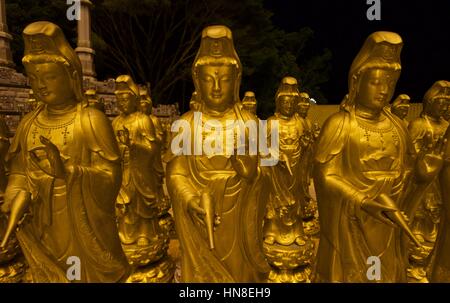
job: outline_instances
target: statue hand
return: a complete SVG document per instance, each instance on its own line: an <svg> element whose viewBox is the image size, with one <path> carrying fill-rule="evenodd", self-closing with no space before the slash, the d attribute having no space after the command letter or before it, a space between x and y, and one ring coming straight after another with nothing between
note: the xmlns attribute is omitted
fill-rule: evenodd
<svg viewBox="0 0 450 303"><path fill-rule="evenodd" d="M188 211L194 221L203 226L205 226L205 223L204 218L206 214L206 211L202 208L200 206L200 199L197 197L188 201L187 208Z"/></svg>
<svg viewBox="0 0 450 303"><path fill-rule="evenodd" d="M395 225L385 214L385 213L390 212L394 212L398 211L398 209L392 206L384 205L377 201L370 199L366 199L362 201L361 205L361 209L374 218L392 227L395 227Z"/></svg>
<svg viewBox="0 0 450 303"><path fill-rule="evenodd" d="M41 135L40 138L40 142L45 146L41 147L37 147L31 150L30 153L31 158L43 171L52 176L56 178L64 179L66 175L66 171L58 147L52 143L49 139ZM45 153L50 165L50 171L48 171L42 167L39 163L40 161L35 153L38 150L43 150Z"/></svg>
<svg viewBox="0 0 450 303"><path fill-rule="evenodd" d="M447 143L447 139L442 136L433 142L433 136L429 131L424 138L422 147L418 155L416 165L416 175L418 179L425 182L429 182L435 178L440 171L443 165L443 158L445 147Z"/></svg>

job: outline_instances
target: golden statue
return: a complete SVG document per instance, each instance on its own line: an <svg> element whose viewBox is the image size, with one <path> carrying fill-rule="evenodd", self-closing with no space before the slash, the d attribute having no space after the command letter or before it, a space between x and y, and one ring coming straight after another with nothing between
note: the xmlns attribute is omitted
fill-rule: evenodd
<svg viewBox="0 0 450 303"><path fill-rule="evenodd" d="M304 234L301 206L301 200L305 198L303 194L300 174L300 166L303 161L304 151L302 140L304 129L299 117L295 113L299 95L297 80L292 77L284 77L276 94L276 114L268 119L268 126L275 119L279 124L279 163L274 167L265 168L272 179L272 188L269 198L266 217L264 224L264 242L263 246L266 257L273 268L269 276L269 281L276 282L309 282L310 269L306 267L311 263L315 244ZM268 130L269 137L272 134Z"/></svg>
<svg viewBox="0 0 450 303"><path fill-rule="evenodd" d="M393 101L391 107L391 112L402 120L403 120L406 126L409 124L406 118L408 115L410 107L410 98L409 96L405 94L401 94Z"/></svg>
<svg viewBox="0 0 450 303"><path fill-rule="evenodd" d="M449 248L450 240L449 226L450 218L450 187L447 185L450 184L450 143L450 128L448 128L445 135L447 142L444 154L444 166L441 172L439 180L441 187L442 206L440 214L439 231L438 231L433 254L427 277L430 282L440 282L438 283L450 282L450 246ZM446 102L450 102L450 81L440 82L442 86L441 89L442 94L438 94L437 96L433 93L435 99L445 100Z"/></svg>
<svg viewBox="0 0 450 303"><path fill-rule="evenodd" d="M198 94L195 90L192 94L191 99L189 105L191 111L199 111L200 107L201 103L200 105L198 98Z"/></svg>
<svg viewBox="0 0 450 303"><path fill-rule="evenodd" d="M36 109L39 104L39 103L36 99L36 98L32 89L30 89L29 92L29 96L27 102L29 106L29 111Z"/></svg>
<svg viewBox="0 0 450 303"><path fill-rule="evenodd" d="M88 102L88 105L101 111L104 113L105 113L105 107L104 100L103 98L99 98L95 89L89 89L85 91L85 96Z"/></svg>
<svg viewBox="0 0 450 303"><path fill-rule="evenodd" d="M448 122L450 122L450 100L447 105L447 107L444 113L443 118Z"/></svg>
<svg viewBox="0 0 450 303"><path fill-rule="evenodd" d="M120 244L114 213L114 203L120 187L121 178L119 149L108 118L102 112L88 108L82 91L82 69L78 57L65 38L61 29L51 22L36 22L27 26L23 32L25 55L22 60L32 88L40 105L21 120L6 158L10 173L2 211L9 212L8 228L2 242L2 248L6 245L10 234L18 226L16 234L28 264L33 282L114 282L126 280L129 273L129 266Z"/></svg>
<svg viewBox="0 0 450 303"><path fill-rule="evenodd" d="M130 263L136 269L129 281L156 282L167 282L173 277L172 262L166 258L169 242L169 229L161 223L167 221L165 217L170 207L168 200L164 196L162 185L163 170L160 149L160 142L156 136L155 128L150 117L139 111L140 99L139 89L129 75L122 75L116 78L116 91L117 103L121 114L113 120L112 124L118 140L122 161L122 184L117 200L117 212L120 240ZM142 268L149 264L150 266Z"/></svg>
<svg viewBox="0 0 450 303"><path fill-rule="evenodd" d="M409 271L409 276L414 279L419 281L426 282L426 268L430 260L430 255L434 247L438 232L442 201L439 181L437 178L427 190L417 210L413 215L411 225L413 232L422 244L422 248L413 247L410 255L411 267ZM420 117L413 120L409 125L409 132L417 153L428 138L425 137L429 136L434 141L443 136L447 130L449 123L442 117L447 109L450 98L450 83L446 81L437 81L426 93L423 100L423 110Z"/></svg>
<svg viewBox="0 0 450 303"><path fill-rule="evenodd" d="M434 145L427 144L417 156L405 125L398 117L392 114L387 106L392 98L401 69L400 54L403 43L400 35L390 32L375 32L369 36L350 68L349 79L349 92L341 105L341 110L327 119L320 134L316 147L314 169L314 181L318 202L321 232L317 256L314 280L322 282L407 282L407 273L408 253L405 240L407 236L414 241L415 245L420 245L408 226L407 219L401 210L405 211L407 216L415 211L425 190L437 175L442 166L443 139L439 139ZM369 272L374 261L380 266L380 276Z"/></svg>
<svg viewBox="0 0 450 303"><path fill-rule="evenodd" d="M205 146L198 146L202 138L210 140L216 132L208 130L205 126L213 121L219 122L227 134L234 129L226 124L226 120L258 123L253 115L240 109L239 90L242 73L242 66L234 48L231 31L227 27L219 25L205 28L202 33L201 45L193 64L192 73L195 86L201 105L199 112L189 111L174 123L184 125L182 129L192 130L195 138L188 137L187 150L194 151L179 154L174 152L173 148L176 136L172 141L172 147L169 151L166 178L175 218L176 231L179 238L181 249L181 282L254 282L263 281L270 268L265 260L262 248L262 225L264 214L266 193L258 165L258 155L227 153L207 153ZM214 141L218 146L221 142Z"/></svg>
<svg viewBox="0 0 450 303"><path fill-rule="evenodd" d="M303 220L306 234L311 235L317 235L320 229L318 218L317 201L313 199L310 193L310 189L312 177L314 144L320 133L320 126L316 123L313 124L308 117L308 113L311 106L309 94L305 92L301 92L296 105L296 114L299 118L303 131L301 140L303 153L301 162L298 171L299 184L302 198L300 200Z"/></svg>
<svg viewBox="0 0 450 303"><path fill-rule="evenodd" d="M13 234L4 248L0 250L0 283L20 282L25 272L25 265L23 261L23 257L21 256L19 243ZM4 160L10 145L9 139L10 133L9 129L3 116L0 116L0 203L3 204L5 192L8 180L6 169L6 164ZM0 215L0 235L3 236L7 228L8 218L6 214L2 213Z"/></svg>
<svg viewBox="0 0 450 303"><path fill-rule="evenodd" d="M257 105L256 96L255 98L255 93L251 91L247 91L246 93L245 91L244 97L242 101L243 108L248 111L252 113L254 115L256 115Z"/></svg>
<svg viewBox="0 0 450 303"><path fill-rule="evenodd" d="M149 116L155 128L156 139L160 142L160 143L165 141L165 132L157 116L154 115L152 109L153 111L153 105L152 100L146 87L141 87L139 88L140 100L140 111L145 114Z"/></svg>

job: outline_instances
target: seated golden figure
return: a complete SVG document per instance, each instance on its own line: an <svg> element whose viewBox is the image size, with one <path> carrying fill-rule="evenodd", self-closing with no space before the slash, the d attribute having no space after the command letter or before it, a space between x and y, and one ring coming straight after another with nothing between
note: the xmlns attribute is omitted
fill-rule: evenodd
<svg viewBox="0 0 450 303"><path fill-rule="evenodd" d="M34 282L114 282L126 280L129 273L129 266L120 244L114 213L114 204L121 184L120 154L109 119L99 111L88 107L82 91L82 78L81 64L76 53L70 46L59 27L49 22L35 22L24 28L25 55L22 60L36 98L40 103L38 107L22 119L13 140L7 156L10 174L2 210L10 213L8 229L11 233L19 222L19 227L16 234L28 264ZM79 261L78 273L68 275L73 257ZM2 245L7 241L6 235Z"/></svg>
<svg viewBox="0 0 450 303"><path fill-rule="evenodd" d="M247 91L246 93L245 91L244 97L242 101L243 109L244 109L250 112L255 115L256 115L257 105L257 101L255 95L255 93L251 91Z"/></svg>
<svg viewBox="0 0 450 303"><path fill-rule="evenodd" d="M410 107L410 98L409 96L405 94L400 94L392 103L391 108L391 112L402 120L403 120L406 126L409 124L406 118L408 115Z"/></svg>

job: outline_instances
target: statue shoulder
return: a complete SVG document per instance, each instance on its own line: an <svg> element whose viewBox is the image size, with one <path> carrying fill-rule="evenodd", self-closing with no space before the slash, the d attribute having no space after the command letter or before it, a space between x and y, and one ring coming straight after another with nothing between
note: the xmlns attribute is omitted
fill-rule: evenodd
<svg viewBox="0 0 450 303"><path fill-rule="evenodd" d="M422 117L418 117L411 121L408 126L408 131L412 139L422 138L425 134L427 129L427 125L425 119Z"/></svg>
<svg viewBox="0 0 450 303"><path fill-rule="evenodd" d="M81 109L81 127L88 146L92 151L97 152L104 158L111 161L116 161L120 159L119 149L117 144L111 122L107 116L104 113L97 109L92 107L85 107Z"/></svg>
<svg viewBox="0 0 450 303"><path fill-rule="evenodd" d="M317 143L315 158L317 162L322 163L328 162L331 158L340 153L341 153L350 133L350 113L344 110L342 110L334 114L329 117L325 122L321 130L318 140L318 145Z"/></svg>

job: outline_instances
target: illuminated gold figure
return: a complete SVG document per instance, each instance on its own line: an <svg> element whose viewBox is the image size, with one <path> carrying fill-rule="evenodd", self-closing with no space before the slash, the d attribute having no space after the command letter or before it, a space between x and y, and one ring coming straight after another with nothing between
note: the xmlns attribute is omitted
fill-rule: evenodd
<svg viewBox="0 0 450 303"><path fill-rule="evenodd" d="M439 181L441 185L442 205L440 216L439 230L436 241L433 255L430 266L430 270L428 273L428 280L431 282L450 282L450 225L450 186L448 186L450 183L450 143L450 128L448 128L444 137L447 139L447 144L444 155L444 166L440 175ZM450 82L446 81L446 96L449 97Z"/></svg>
<svg viewBox="0 0 450 303"><path fill-rule="evenodd" d="M243 108L248 111L255 115L256 115L257 105L256 96L255 98L255 93L251 91L247 91L246 93L245 91L244 97L242 101Z"/></svg>
<svg viewBox="0 0 450 303"><path fill-rule="evenodd" d="M82 91L81 64L77 55L67 42L60 27L48 22L35 22L24 28L25 55L22 60L32 88L40 105L22 119L7 155L10 169L10 175L2 210L10 213L8 231L12 232L17 223L22 219L16 234L30 270L34 282L67 282L69 278L75 282L115 282L127 279L129 271L128 263L120 245L114 213L114 203L120 187L121 176L119 151L110 122L102 112L87 107ZM68 275L68 268L78 263L78 274Z"/></svg>
<svg viewBox="0 0 450 303"><path fill-rule="evenodd" d="M140 87L139 89L140 97L140 111L145 114L149 116L155 128L156 136L156 138L160 143L165 141L165 132L158 118L158 117L153 114L153 105L152 100L149 94L148 89L144 87Z"/></svg>
<svg viewBox="0 0 450 303"><path fill-rule="evenodd" d="M0 250L0 283L11 282L20 282L25 270L25 266L20 257L20 247L15 235L12 235L4 248ZM4 200L4 195L8 180L6 170L6 164L4 160L10 146L9 137L9 129L3 116L0 116L0 203L3 204ZM6 214L2 213L0 215L0 235L4 235L7 228L8 218Z"/></svg>
<svg viewBox="0 0 450 303"><path fill-rule="evenodd" d="M174 213L176 229L181 247L181 281L186 282L256 282L264 280L264 274L270 270L262 251L262 225L265 207L262 197L265 191L260 180L261 175L258 166L258 157L249 155L216 155L208 156L203 152L201 155L174 155L169 159L166 177ZM201 121L195 122L193 110L188 112L182 116L180 121L186 121L194 135L194 127L199 127L211 119L215 119L225 126L225 120L241 121L256 120L253 115L241 110L239 95L239 89L242 73L242 66L234 48L231 31L226 26L210 26L203 30L200 48L195 59L192 70L193 80L201 105L200 111L202 115ZM189 144L195 145L197 142L194 138ZM201 134L208 135L206 128Z"/></svg>
<svg viewBox="0 0 450 303"><path fill-rule="evenodd" d="M321 131L315 153L314 182L317 194L321 232L316 264L315 281L348 282L371 282L367 274L369 267L373 262L369 257L379 257L382 282L406 282L407 268L407 253L404 240L407 235L418 244L407 224L406 217L398 210L404 210L408 213L413 213L424 191L442 167L443 140L438 140L435 145L426 147L415 159L415 151L403 122L386 107L391 99L401 70L400 54L403 43L400 35L390 32L375 32L369 36L350 68L349 79L349 92L341 106L341 111L328 118Z"/></svg>
<svg viewBox="0 0 450 303"><path fill-rule="evenodd" d="M301 199L305 198L302 192L302 186L299 174L299 167L304 159L302 158L303 152L302 137L304 130L299 118L295 113L299 95L297 80L292 77L284 77L276 94L276 114L268 119L268 125L275 120L279 122L279 161L276 167L268 168L272 182L272 190L270 195L264 227L264 251L269 262L274 268L269 277L269 281L280 282L302 282L309 281L308 273L305 267L311 262L314 246L310 239L304 235L301 207Z"/></svg>
<svg viewBox="0 0 450 303"><path fill-rule="evenodd" d="M121 188L117 200L119 234L121 242L130 264L137 266L141 266L158 261L165 257L167 253L169 238L168 231L160 222L161 217L166 215L170 206L163 193L162 182L163 171L160 150L160 142L156 139L155 128L150 118L145 114L139 111L140 99L139 89L129 75L121 75L116 80L116 93L118 107L121 114L113 120L112 124L118 140L121 154L123 175ZM152 282L169 280L172 276L170 264L163 263L149 273L148 280ZM143 281L148 281L143 273L139 273ZM133 273L133 280L138 279Z"/></svg>
<svg viewBox="0 0 450 303"><path fill-rule="evenodd" d="M29 96L27 101L29 105L29 110L31 111L35 109L39 104L39 103L36 99L36 98L32 89L30 89L29 92Z"/></svg>
<svg viewBox="0 0 450 303"><path fill-rule="evenodd" d="M410 98L409 96L405 94L400 94L392 103L391 108L391 112L398 117L404 122L407 127L409 123L406 119L408 115L410 107Z"/></svg>
<svg viewBox="0 0 450 303"><path fill-rule="evenodd" d="M198 100L198 94L195 90L192 94L192 96L189 105L191 111L199 111L201 105Z"/></svg>
<svg viewBox="0 0 450 303"><path fill-rule="evenodd" d="M427 190L418 208L416 213L413 214L412 229L417 238L423 243L421 248L412 247L411 258L412 268L409 274L415 279L421 281L426 281L426 273L424 268L428 265L430 253L433 249L437 236L442 202L440 184L437 178ZM423 109L421 116L412 121L409 125L409 132L418 153L429 135L433 141L438 139L445 134L449 123L442 117L447 109L450 98L450 83L446 81L437 81L426 93L423 100Z"/></svg>
<svg viewBox="0 0 450 303"><path fill-rule="evenodd" d="M103 98L99 98L95 89L89 89L85 91L85 96L88 102L89 106L90 106L99 110L105 113L105 109L104 100Z"/></svg>
<svg viewBox="0 0 450 303"><path fill-rule="evenodd" d="M311 106L309 95L305 92L301 92L296 106L296 110L303 132L301 140L303 152L302 159L297 171L298 177L300 180L300 189L302 198L300 201L301 203L302 215L305 227L305 231L307 234L314 235L318 233L320 229L317 214L317 202L311 197L310 190L312 176L313 160L314 144L320 132L320 126L316 123L313 125L308 117L308 113Z"/></svg>

